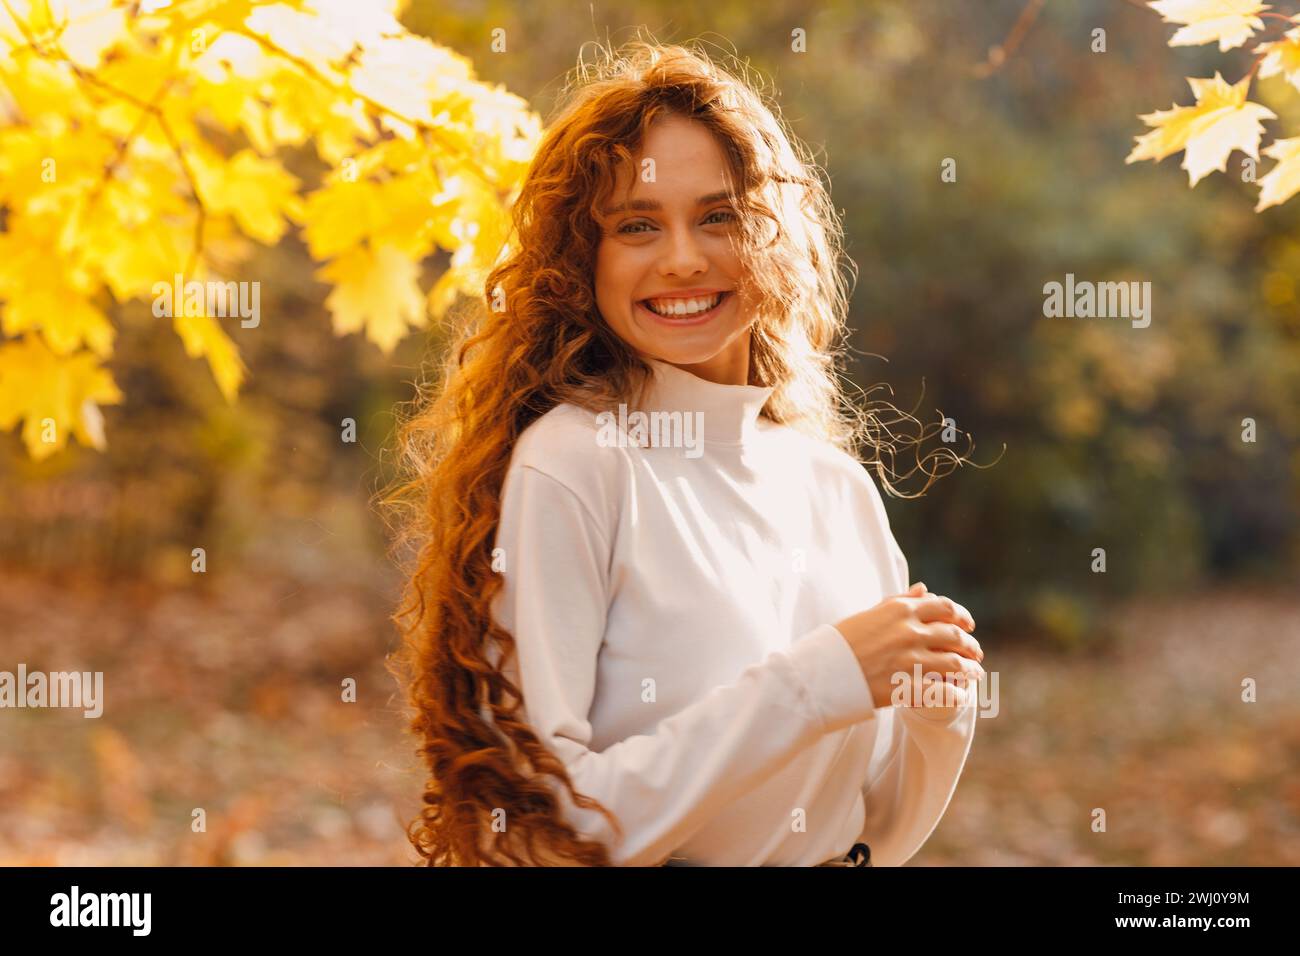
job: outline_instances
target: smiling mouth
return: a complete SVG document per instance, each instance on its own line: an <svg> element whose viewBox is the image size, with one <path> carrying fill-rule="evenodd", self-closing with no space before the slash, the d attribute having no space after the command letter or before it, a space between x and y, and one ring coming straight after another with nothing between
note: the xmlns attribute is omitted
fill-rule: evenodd
<svg viewBox="0 0 1300 956"><path fill-rule="evenodd" d="M674 325L687 325L696 324L707 321L716 315L730 300L733 293L729 290L720 293L717 302L710 308L704 311L675 314L666 314L658 312L650 308L647 300L637 300L636 305L650 316L659 321Z"/></svg>

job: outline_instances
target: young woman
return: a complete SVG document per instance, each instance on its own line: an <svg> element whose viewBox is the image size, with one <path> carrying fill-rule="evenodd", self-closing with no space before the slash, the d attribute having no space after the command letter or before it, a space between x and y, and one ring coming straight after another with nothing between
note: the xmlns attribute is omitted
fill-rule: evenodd
<svg viewBox="0 0 1300 956"><path fill-rule="evenodd" d="M696 51L635 41L587 77L545 135L514 206L514 234L431 399L403 428L422 543L399 621L406 635L404 667L429 778L412 842L431 865L865 865L901 865L920 848L946 809L974 736L974 681L983 675L971 614L953 601L907 584L907 563L890 532L878 489L852 451L882 423L842 399L834 361L846 314L839 226L816 168L751 86ZM892 447L874 439L875 463Z"/></svg>

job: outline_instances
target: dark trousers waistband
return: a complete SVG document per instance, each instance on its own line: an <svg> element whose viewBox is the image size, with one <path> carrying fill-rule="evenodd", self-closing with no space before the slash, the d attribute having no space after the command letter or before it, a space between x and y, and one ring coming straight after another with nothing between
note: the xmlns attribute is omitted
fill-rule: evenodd
<svg viewBox="0 0 1300 956"><path fill-rule="evenodd" d="M844 855L817 865L818 866L835 866L868 867L872 866L870 847L865 843L855 843L851 849ZM662 866L696 866L684 857L670 857Z"/></svg>

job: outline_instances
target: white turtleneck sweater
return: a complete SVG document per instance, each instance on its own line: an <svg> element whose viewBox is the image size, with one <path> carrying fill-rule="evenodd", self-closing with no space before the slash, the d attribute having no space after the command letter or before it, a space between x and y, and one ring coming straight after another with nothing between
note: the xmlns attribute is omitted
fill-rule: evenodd
<svg viewBox="0 0 1300 956"><path fill-rule="evenodd" d="M844 854L856 841L869 844L874 866L902 865L925 843L949 804L974 736L976 708L875 707L861 667L835 623L908 589L907 562L891 533L879 491L862 465L829 444L759 416L773 388L715 384L662 361L650 360L654 375L641 405L613 422L568 404L554 408L523 431L511 456L495 544L505 585L493 603L494 618L516 638L518 652L504 668L524 693L523 715L543 743L563 761L576 789L611 809L625 830L620 844L600 813L578 809L560 787L565 814L583 836L606 842L617 865L656 865L673 856L698 865L815 865ZM680 447L665 447L666 431L637 433L638 412L681 412Z"/></svg>

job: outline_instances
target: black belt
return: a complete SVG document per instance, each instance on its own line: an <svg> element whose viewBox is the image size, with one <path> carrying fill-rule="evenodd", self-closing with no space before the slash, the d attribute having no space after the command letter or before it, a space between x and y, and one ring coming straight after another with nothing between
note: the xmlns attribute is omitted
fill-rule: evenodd
<svg viewBox="0 0 1300 956"><path fill-rule="evenodd" d="M835 866L872 867L870 847L865 843L854 843L852 848L842 856L825 862L817 866ZM661 865L666 866L693 866L686 858L678 857L671 857Z"/></svg>
<svg viewBox="0 0 1300 956"><path fill-rule="evenodd" d="M820 866L839 866L872 867L870 847L865 843L854 843L852 848L842 857L820 864Z"/></svg>

